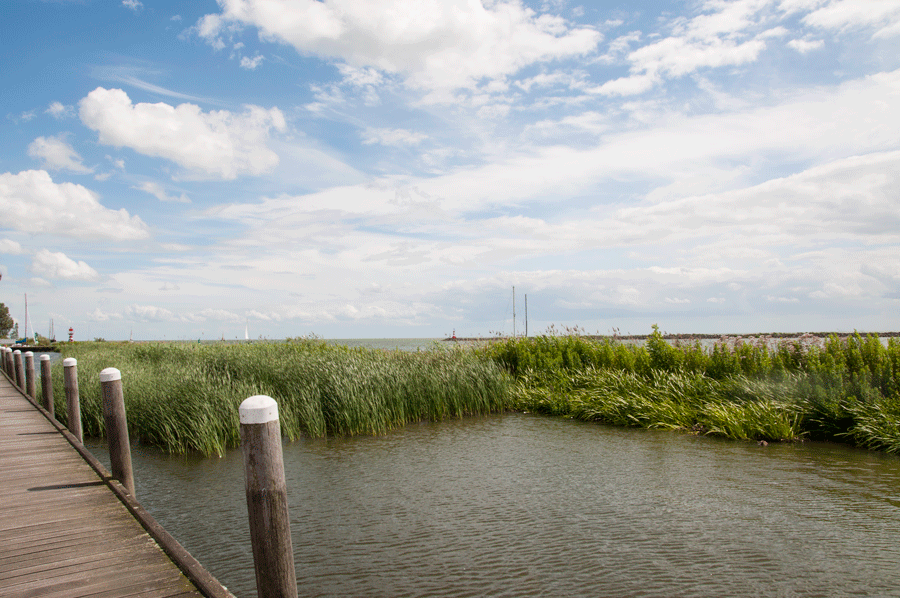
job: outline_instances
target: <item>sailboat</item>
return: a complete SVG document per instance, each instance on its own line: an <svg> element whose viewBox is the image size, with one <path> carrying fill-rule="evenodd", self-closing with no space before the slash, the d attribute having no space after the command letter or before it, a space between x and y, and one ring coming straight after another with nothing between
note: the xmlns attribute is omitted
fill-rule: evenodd
<svg viewBox="0 0 900 598"><path fill-rule="evenodd" d="M247 318L247 321L245 325L245 340L249 341L249 322Z"/></svg>
<svg viewBox="0 0 900 598"><path fill-rule="evenodd" d="M24 330L24 334L21 339L17 339L15 344L22 345L27 345L29 341L29 337L28 330L29 319L27 299L27 292L24 296L25 307ZM34 342L37 343L37 334L35 331L34 336Z"/></svg>

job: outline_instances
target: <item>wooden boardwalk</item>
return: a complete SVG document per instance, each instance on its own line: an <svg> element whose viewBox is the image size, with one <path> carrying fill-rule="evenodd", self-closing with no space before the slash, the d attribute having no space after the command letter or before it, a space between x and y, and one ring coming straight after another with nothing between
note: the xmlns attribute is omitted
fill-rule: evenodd
<svg viewBox="0 0 900 598"><path fill-rule="evenodd" d="M115 481L110 482L108 472L91 456L82 454L72 436L62 430L0 373L0 597L195 597L204 596L227 597L232 596L146 514L135 500Z"/></svg>

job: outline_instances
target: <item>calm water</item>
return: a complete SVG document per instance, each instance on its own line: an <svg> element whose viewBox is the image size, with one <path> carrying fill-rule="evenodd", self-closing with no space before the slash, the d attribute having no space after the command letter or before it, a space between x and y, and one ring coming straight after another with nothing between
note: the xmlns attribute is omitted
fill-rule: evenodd
<svg viewBox="0 0 900 598"><path fill-rule="evenodd" d="M768 445L716 440L675 433L624 429L524 414L507 414L437 423L414 424L384 436L302 441L284 445L297 575L301 596L610 596L627 597L650 596L900 596L900 458L824 444ZM160 523L239 597L255 596L240 451L231 451L223 458L169 457L148 449L133 451L138 498ZM104 448L96 442L90 447L104 460Z"/></svg>

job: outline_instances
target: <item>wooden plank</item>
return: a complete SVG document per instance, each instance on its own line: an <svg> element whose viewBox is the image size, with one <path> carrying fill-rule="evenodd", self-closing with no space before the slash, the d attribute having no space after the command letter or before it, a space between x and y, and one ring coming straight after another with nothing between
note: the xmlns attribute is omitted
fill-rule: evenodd
<svg viewBox="0 0 900 598"><path fill-rule="evenodd" d="M104 597L197 597L203 595L146 531L145 525L165 541L171 539L152 519L140 514L142 510L132 497L123 494L97 473L109 474L90 455L78 452L58 424L47 419L38 408L12 386L4 375L0 375L0 596L57 598ZM201 581L208 596L227 597L232 596L206 572L202 571L208 579ZM192 579L197 579L199 563L188 557ZM184 549L172 540L174 552ZM142 525L136 517L147 519Z"/></svg>

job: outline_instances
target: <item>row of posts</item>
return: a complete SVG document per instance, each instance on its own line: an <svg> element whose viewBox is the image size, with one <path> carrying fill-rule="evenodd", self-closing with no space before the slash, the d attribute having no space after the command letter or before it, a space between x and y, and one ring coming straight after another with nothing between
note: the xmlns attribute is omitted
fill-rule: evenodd
<svg viewBox="0 0 900 598"><path fill-rule="evenodd" d="M245 487L258 596L297 598L297 588L292 547L277 402L270 397L258 394L243 401L239 408L241 445L244 459ZM121 373L117 368L106 368L99 373L104 419L109 446L112 475L134 497L135 490ZM33 353L2 347L2 368L11 380L31 401L36 403L36 379ZM83 442L82 434L76 359L67 357L63 362L68 428L79 443ZM50 358L45 354L40 357L42 396L41 405L55 420Z"/></svg>

